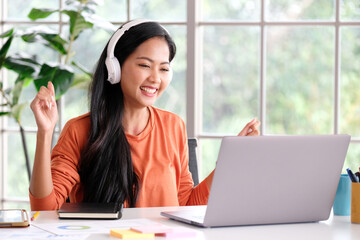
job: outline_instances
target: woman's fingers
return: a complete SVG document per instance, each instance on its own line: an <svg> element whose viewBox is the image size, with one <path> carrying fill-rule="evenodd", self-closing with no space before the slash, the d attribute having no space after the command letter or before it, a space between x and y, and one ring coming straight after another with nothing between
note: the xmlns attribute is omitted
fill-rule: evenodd
<svg viewBox="0 0 360 240"><path fill-rule="evenodd" d="M55 98L55 91L54 86L51 81L49 81L47 87L47 88L49 91L52 97Z"/></svg>
<svg viewBox="0 0 360 240"><path fill-rule="evenodd" d="M260 122L255 118L248 123L246 125L238 135L239 136L248 136L250 133L255 132L257 131L258 133L257 127L260 125Z"/></svg>
<svg viewBox="0 0 360 240"><path fill-rule="evenodd" d="M54 88L51 82L48 83L48 88L42 86L34 99L31 105L31 108L34 110L35 107L47 108L51 110L51 108L55 103L56 105L54 94Z"/></svg>
<svg viewBox="0 0 360 240"><path fill-rule="evenodd" d="M32 102L30 106L34 114L36 122L38 127L38 131L46 131L50 130L52 131L56 124L58 116L55 98L55 91L54 87L50 81L47 86L42 86Z"/></svg>

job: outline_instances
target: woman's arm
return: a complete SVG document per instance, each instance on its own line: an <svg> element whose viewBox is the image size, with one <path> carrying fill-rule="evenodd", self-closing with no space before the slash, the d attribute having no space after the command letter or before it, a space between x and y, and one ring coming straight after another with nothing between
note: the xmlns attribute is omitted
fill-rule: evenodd
<svg viewBox="0 0 360 240"><path fill-rule="evenodd" d="M189 178L192 178L188 174L189 171L188 166L188 154L186 150L182 156L183 161L182 168L181 172L185 175L183 179L181 184L180 191L183 190L184 194L180 194L179 198L180 200L180 205L199 205L199 204L203 205L207 203L208 195L211 188L213 178L215 169L198 185L194 188L189 187ZM241 136L258 136L259 132L258 128L261 123L255 119L254 119L248 123L238 135Z"/></svg>
<svg viewBox="0 0 360 240"><path fill-rule="evenodd" d="M41 87L38 93L32 102L30 106L34 114L37 126L38 127L36 149L32 175L30 183L30 191L33 196L37 198L41 198L47 196L52 192L53 186L50 161L51 157L51 146L53 131L55 127L58 117L57 107L55 99L55 92L53 84L50 81L46 87Z"/></svg>
<svg viewBox="0 0 360 240"><path fill-rule="evenodd" d="M260 134L258 127L260 126L260 122L255 118L253 120L246 124L246 126L239 132L238 136L259 136ZM208 176L205 180L207 185L210 190L215 170L213 170Z"/></svg>

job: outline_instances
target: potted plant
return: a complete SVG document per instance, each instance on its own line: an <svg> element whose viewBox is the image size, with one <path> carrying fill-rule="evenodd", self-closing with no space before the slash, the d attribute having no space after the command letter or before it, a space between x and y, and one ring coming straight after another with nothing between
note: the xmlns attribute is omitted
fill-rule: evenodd
<svg viewBox="0 0 360 240"><path fill-rule="evenodd" d="M101 28L110 31L114 31L115 27L109 22L99 17L95 14L95 10L98 4L95 0L67 0L65 9L39 9L33 8L28 15L28 18L34 21L46 18L56 12L67 15L69 19L69 32L67 38L63 38L60 34L55 32L48 28L39 26L28 29L24 32L17 31L12 29L0 35L0 37L6 39L0 50L0 71L3 67L16 73L17 77L13 86L5 89L2 81L0 81L0 94L1 102L0 116L9 116L14 118L20 129L28 176L30 180L31 175L30 164L24 130L21 121L21 114L24 108L28 106L29 102L19 102L22 90L30 84L34 84L37 90L42 86L46 86L48 81L52 82L55 88L55 96L57 101L71 87L90 82L92 75L82 64L72 60L75 54L72 49L73 44L81 33L86 30L93 30L96 28ZM38 42L58 53L60 56L60 62L49 63L41 61L41 54L35 55L31 55L24 52L14 54L9 56L8 51L14 38L20 38L28 44Z"/></svg>

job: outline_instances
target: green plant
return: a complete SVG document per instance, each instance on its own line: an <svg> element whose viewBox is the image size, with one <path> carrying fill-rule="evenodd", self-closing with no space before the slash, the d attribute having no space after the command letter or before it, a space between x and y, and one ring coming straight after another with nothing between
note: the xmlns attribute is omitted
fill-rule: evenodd
<svg viewBox="0 0 360 240"><path fill-rule="evenodd" d="M14 85L4 90L3 81L0 81L1 102L1 107L0 116L9 116L15 119L16 123L19 125L25 158L28 175L30 180L30 164L25 137L24 130L21 121L21 114L24 108L28 106L28 101L21 103L19 101L23 89L33 83L38 91L41 86L46 86L48 81L52 82L55 88L55 96L57 100L71 87L82 85L89 83L92 75L82 64L71 60L75 54L72 48L73 44L78 38L81 33L86 30L92 30L96 27L110 31L114 31L114 26L109 22L100 18L95 14L95 10L98 4L96 0L67 0L65 9L39 9L33 8L28 15L28 18L34 21L46 18L52 14L57 12L68 16L69 20L69 33L66 39L59 34L44 26L38 26L33 28L29 28L26 32L17 32L13 29L3 33L0 37L6 39L6 41L0 50L0 70L4 67L18 74ZM60 57L60 63L46 63L41 60L41 54L35 55L31 55L25 52L18 53L8 56L8 52L14 38L20 38L28 44L38 42L58 53Z"/></svg>

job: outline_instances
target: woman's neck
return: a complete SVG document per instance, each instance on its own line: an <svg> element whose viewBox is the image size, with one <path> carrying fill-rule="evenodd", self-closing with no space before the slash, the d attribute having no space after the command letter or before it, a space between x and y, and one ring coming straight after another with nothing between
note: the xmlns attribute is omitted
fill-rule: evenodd
<svg viewBox="0 0 360 240"><path fill-rule="evenodd" d="M122 123L124 128L125 133L136 136L140 134L145 128L148 122L150 115L149 110L146 106L146 108L137 109L131 108L133 109L125 108L124 115Z"/></svg>

